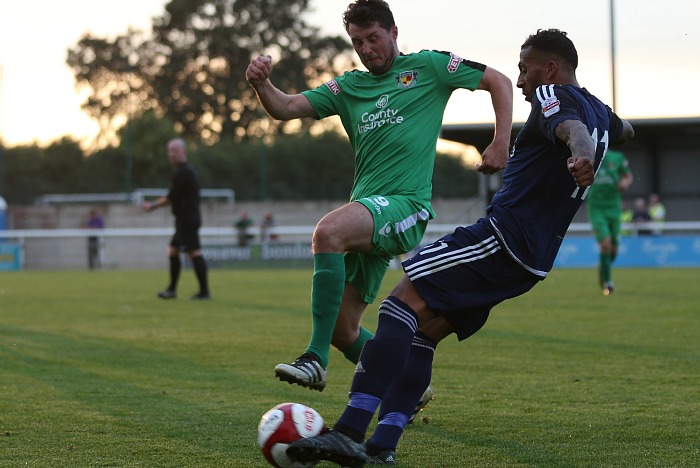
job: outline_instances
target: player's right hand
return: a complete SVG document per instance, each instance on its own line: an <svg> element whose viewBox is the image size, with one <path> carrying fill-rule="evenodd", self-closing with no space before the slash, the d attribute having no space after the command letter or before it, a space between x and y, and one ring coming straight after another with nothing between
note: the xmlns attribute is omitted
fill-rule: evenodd
<svg viewBox="0 0 700 468"><path fill-rule="evenodd" d="M246 80L253 86L261 85L268 79L269 79L272 68L272 61L271 56L260 56L253 59L250 63L246 71Z"/></svg>
<svg viewBox="0 0 700 468"><path fill-rule="evenodd" d="M494 174L504 169L505 169L508 159L509 154L507 146L500 146L494 142L486 148L482 154L482 162L476 165L476 170L483 174L489 175Z"/></svg>
<svg viewBox="0 0 700 468"><path fill-rule="evenodd" d="M589 158L585 157L570 157L567 162L568 169L572 175L577 186L583 188L587 187L593 184L595 178L595 174L593 164Z"/></svg>

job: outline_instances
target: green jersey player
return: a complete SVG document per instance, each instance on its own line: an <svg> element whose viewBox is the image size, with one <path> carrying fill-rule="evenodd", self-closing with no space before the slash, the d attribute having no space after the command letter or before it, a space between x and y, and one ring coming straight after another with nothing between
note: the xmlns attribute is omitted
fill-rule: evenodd
<svg viewBox="0 0 700 468"><path fill-rule="evenodd" d="M456 88L483 89L490 93L496 119L494 140L484 152L482 164L477 168L483 173L493 173L505 168L510 140L513 92L510 80L499 72L480 64L464 60L454 54L429 51L406 55L400 54L397 44L398 30L389 6L382 0L354 0L343 15L344 26L361 61L368 71L351 71L315 89L298 94L287 94L275 87L269 79L272 67L271 57L265 56L253 58L245 74L269 116L282 120L306 117L321 118L339 115L356 156L354 184L349 202L324 216L316 226L312 242L314 261L311 305L313 332L307 350L291 364L279 364L274 371L281 380L321 391L325 388L330 346L334 346L355 363L365 342L372 337L372 333L360 326L361 317L368 304L374 301L389 263L393 257L410 251L420 242L429 219L435 216L430 203L432 189L431 182L437 140L444 110L450 95Z"/></svg>
<svg viewBox="0 0 700 468"><path fill-rule="evenodd" d="M588 215L599 247L599 281L605 295L608 295L614 291L614 283L612 279L612 266L617 254L621 232L622 208L622 197L621 192L627 189L633 181L633 177L624 154L618 151L609 150L599 168L594 183L590 188L587 198Z"/></svg>

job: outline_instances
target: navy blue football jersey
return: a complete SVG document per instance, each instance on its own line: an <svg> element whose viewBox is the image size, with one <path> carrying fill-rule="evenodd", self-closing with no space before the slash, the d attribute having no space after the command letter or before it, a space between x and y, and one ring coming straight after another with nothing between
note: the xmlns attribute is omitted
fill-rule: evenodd
<svg viewBox="0 0 700 468"><path fill-rule="evenodd" d="M623 127L621 119L607 106L585 89L570 85L544 85L537 88L532 98L532 109L527 121L517 136L504 173L502 187L495 195L487 211L488 217L499 238L511 256L531 273L544 278L551 269L561 244L571 222L588 191L577 187L567 167L567 160L572 156L568 146L554 135L557 125L566 120L579 120L584 123L596 144L596 152L594 165L596 172L610 144L620 137Z"/></svg>

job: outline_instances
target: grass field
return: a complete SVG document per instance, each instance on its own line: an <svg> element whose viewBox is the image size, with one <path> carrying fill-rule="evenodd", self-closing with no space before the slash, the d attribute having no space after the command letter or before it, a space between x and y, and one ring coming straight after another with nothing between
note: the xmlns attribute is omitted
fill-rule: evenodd
<svg viewBox="0 0 700 468"><path fill-rule="evenodd" d="M265 467L256 443L256 430L260 415L280 401L297 401L313 406L332 424L344 406L353 368L336 350L332 352L328 388L320 394L275 380L273 365L296 358L308 342L310 270L212 270L210 276L214 300L197 304L186 299L195 290L194 274L184 270L179 301L158 301L154 294L165 285L166 271L126 272L21 272L0 274L0 467ZM612 297L601 296L591 270L559 270L528 294L497 307L483 330L464 343L449 338L438 346L433 383L436 399L403 437L398 453L400 467L690 467L700 465L700 270L617 270L614 275L619 289ZM384 283L383 298L400 276L392 270ZM365 324L375 329L377 304L369 307Z"/></svg>

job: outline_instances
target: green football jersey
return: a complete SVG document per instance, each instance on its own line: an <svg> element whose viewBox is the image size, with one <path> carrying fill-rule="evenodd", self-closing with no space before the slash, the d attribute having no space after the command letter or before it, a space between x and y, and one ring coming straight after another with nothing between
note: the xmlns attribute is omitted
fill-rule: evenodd
<svg viewBox="0 0 700 468"><path fill-rule="evenodd" d="M485 69L485 65L465 60L451 53L424 50L418 53L397 56L389 71L379 76L356 69L304 93L320 118L338 114L355 153L355 177L350 200L357 200L370 195L407 195L423 200L433 216L430 200L432 195L432 178L437 142L445 108L452 92L459 88L475 90L481 80Z"/></svg>
<svg viewBox="0 0 700 468"><path fill-rule="evenodd" d="M618 188L618 184L622 176L630 172L628 162L623 153L609 149L596 174L594 183L591 187L587 197L588 203L596 207L620 207L622 198L620 190Z"/></svg>

